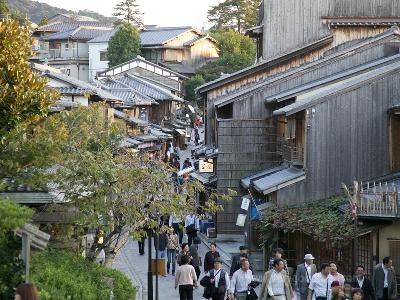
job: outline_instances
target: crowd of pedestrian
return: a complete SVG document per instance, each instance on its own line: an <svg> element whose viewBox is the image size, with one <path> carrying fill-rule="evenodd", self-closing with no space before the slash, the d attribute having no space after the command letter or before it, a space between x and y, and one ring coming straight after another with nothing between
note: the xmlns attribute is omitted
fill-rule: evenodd
<svg viewBox="0 0 400 300"><path fill-rule="evenodd" d="M232 257L232 263L229 271L224 269L222 262L215 243L211 243L210 248L204 258L204 274L200 281L200 272L196 271L197 262L191 264L194 271L192 290L200 284L204 287L203 297L207 299L220 300L230 299L243 300L259 299L264 300L289 300L293 299L304 300L384 300L397 299L397 283L392 261L390 257L385 257L381 263L375 266L371 280L367 278L365 267L361 265L356 267L354 275L346 280L345 276L339 272L336 262L322 263L318 269L314 263L315 259L312 254L305 254L303 263L297 266L295 274L289 274L286 260L282 258L283 250L279 248L275 250L267 265L269 269L264 275L261 281L255 280L251 264L248 257L246 246L240 246L238 254ZM185 243L181 255L185 257L184 262L194 260L193 252L189 246ZM180 294L180 299L188 300L193 299L185 289ZM259 297L255 292L255 287L261 283ZM180 281L176 278L176 288ZM186 264L180 262L181 266ZM183 271L188 268L184 266Z"/></svg>

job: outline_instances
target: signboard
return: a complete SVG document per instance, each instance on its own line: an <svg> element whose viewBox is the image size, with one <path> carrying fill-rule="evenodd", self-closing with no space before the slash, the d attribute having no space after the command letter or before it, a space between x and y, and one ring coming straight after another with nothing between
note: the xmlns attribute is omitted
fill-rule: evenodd
<svg viewBox="0 0 400 300"><path fill-rule="evenodd" d="M237 218L236 226L240 226L243 227L245 224L246 219L246 215L242 214L239 214Z"/></svg>
<svg viewBox="0 0 400 300"><path fill-rule="evenodd" d="M247 211L249 207L250 203L250 199L247 197L243 197L242 200L241 209L245 210Z"/></svg>
<svg viewBox="0 0 400 300"><path fill-rule="evenodd" d="M213 163L213 159L204 159L199 161L199 172L202 173L212 173L214 172Z"/></svg>

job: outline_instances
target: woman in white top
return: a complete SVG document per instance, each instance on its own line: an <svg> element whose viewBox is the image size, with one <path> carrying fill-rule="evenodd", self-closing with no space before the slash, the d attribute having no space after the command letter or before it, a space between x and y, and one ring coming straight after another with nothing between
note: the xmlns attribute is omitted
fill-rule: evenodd
<svg viewBox="0 0 400 300"><path fill-rule="evenodd" d="M190 260L188 256L185 255L181 257L181 263L182 265L178 267L175 277L175 290L179 285L179 290L180 300L193 300L193 288L198 286L197 279L194 267L188 264Z"/></svg>

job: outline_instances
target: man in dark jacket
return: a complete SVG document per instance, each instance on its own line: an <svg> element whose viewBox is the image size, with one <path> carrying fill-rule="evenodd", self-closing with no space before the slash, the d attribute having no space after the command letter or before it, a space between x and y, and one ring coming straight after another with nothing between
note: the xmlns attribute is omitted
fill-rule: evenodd
<svg viewBox="0 0 400 300"><path fill-rule="evenodd" d="M380 300L397 299L397 283L395 273L392 266L393 263L390 257L383 258L382 264L378 264L375 268L373 274L372 284L375 294L376 299Z"/></svg>
<svg viewBox="0 0 400 300"><path fill-rule="evenodd" d="M220 256L218 251L216 251L216 243L211 243L210 246L210 251L207 252L204 259L204 273L206 273L214 268L214 262L217 257L221 257Z"/></svg>
<svg viewBox="0 0 400 300"><path fill-rule="evenodd" d="M166 233L164 232L160 232L158 236L158 244L157 242L157 238L154 238L154 244L155 250L158 250L159 252L159 258L166 258L166 250L168 238Z"/></svg>
<svg viewBox="0 0 400 300"><path fill-rule="evenodd" d="M240 246L239 249L239 254L232 257L232 261L229 275L232 277L234 272L235 272L241 268L241 262L245 257L248 261L248 248L245 246ZM252 270L251 264L250 266L250 270Z"/></svg>
<svg viewBox="0 0 400 300"><path fill-rule="evenodd" d="M375 296L371 281L367 278L365 276L365 270L364 266L360 265L356 267L356 275L352 283L352 287L355 288L361 288L364 294L364 300L376 300Z"/></svg>

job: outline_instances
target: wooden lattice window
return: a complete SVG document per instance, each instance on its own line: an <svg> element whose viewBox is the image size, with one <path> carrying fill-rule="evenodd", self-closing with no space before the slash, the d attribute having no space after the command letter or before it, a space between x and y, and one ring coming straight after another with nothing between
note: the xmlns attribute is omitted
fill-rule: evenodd
<svg viewBox="0 0 400 300"><path fill-rule="evenodd" d="M396 274L396 275L400 275L400 240L389 240L389 255L393 262L393 266L395 270Z"/></svg>

